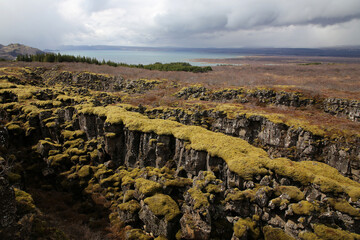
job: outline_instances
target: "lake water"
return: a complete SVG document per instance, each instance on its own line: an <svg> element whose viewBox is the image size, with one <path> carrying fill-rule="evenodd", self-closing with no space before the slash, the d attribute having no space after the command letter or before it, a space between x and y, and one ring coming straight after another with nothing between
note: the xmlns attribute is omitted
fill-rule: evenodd
<svg viewBox="0 0 360 240"><path fill-rule="evenodd" d="M140 50L61 50L63 51L56 51L63 54L78 56L82 56L94 58L98 59L100 61L104 60L108 62L108 60L119 63L136 64L149 64L157 62L165 63L176 62L187 62L195 66L206 66L217 65L203 62L197 62L191 61L195 59L206 58L218 59L225 58L231 58L239 56L239 54L219 53L198 52L190 51L162 51Z"/></svg>

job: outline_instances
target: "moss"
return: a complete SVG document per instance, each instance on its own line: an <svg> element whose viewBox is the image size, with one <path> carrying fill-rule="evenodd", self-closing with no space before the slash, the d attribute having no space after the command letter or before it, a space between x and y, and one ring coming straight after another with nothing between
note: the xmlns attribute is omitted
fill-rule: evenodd
<svg viewBox="0 0 360 240"><path fill-rule="evenodd" d="M47 124L46 122L46 127L49 128L54 128L58 126L59 125L55 122L48 122Z"/></svg>
<svg viewBox="0 0 360 240"><path fill-rule="evenodd" d="M49 156L55 155L60 153L60 151L58 150L50 150L48 153Z"/></svg>
<svg viewBox="0 0 360 240"><path fill-rule="evenodd" d="M209 193L218 193L222 192L221 187L220 185L209 184L205 187L205 191Z"/></svg>
<svg viewBox="0 0 360 240"><path fill-rule="evenodd" d="M116 133L110 132L106 133L105 136L107 138L111 138L109 139L114 138L116 137Z"/></svg>
<svg viewBox="0 0 360 240"><path fill-rule="evenodd" d="M89 176L91 173L91 166L87 165L85 165L83 166L79 169L77 173L80 178L84 178Z"/></svg>
<svg viewBox="0 0 360 240"><path fill-rule="evenodd" d="M303 231L299 233L298 237L303 240L323 240L320 238L314 233L306 231Z"/></svg>
<svg viewBox="0 0 360 240"><path fill-rule="evenodd" d="M135 182L135 180L129 176L124 176L122 179L122 184L121 184L122 186L134 184Z"/></svg>
<svg viewBox="0 0 360 240"><path fill-rule="evenodd" d="M84 145L84 140L80 138L73 140L69 140L65 142L64 143L64 147L67 148L73 148L77 147L77 148Z"/></svg>
<svg viewBox="0 0 360 240"><path fill-rule="evenodd" d="M158 192L162 189L162 185L159 183L149 180L143 178L139 178L135 180L135 186L138 191L145 196L147 196L152 195Z"/></svg>
<svg viewBox="0 0 360 240"><path fill-rule="evenodd" d="M304 193L298 188L295 186L279 186L274 189L275 191L275 195L278 196L283 195L281 194L286 194L292 199L296 201L299 201L304 199L305 197Z"/></svg>
<svg viewBox="0 0 360 240"><path fill-rule="evenodd" d="M191 188L188 191L194 201L194 209L199 209L204 207L206 208L210 206L208 199L208 197L211 195L208 193L204 193L199 189L195 187Z"/></svg>
<svg viewBox="0 0 360 240"><path fill-rule="evenodd" d="M152 212L157 216L164 216L167 221L171 221L172 220L180 214L180 212L179 208L177 204L170 196L162 194L156 194L156 195L149 197L144 200L145 204L147 204Z"/></svg>
<svg viewBox="0 0 360 240"><path fill-rule="evenodd" d="M124 198L123 198L125 202L126 202L134 198L134 192L136 191L132 190L127 190L124 195Z"/></svg>
<svg viewBox="0 0 360 240"><path fill-rule="evenodd" d="M322 224L316 224L313 226L314 232L319 238L327 240L347 239L351 240L360 239L360 235L353 233L352 233L338 229L332 228Z"/></svg>
<svg viewBox="0 0 360 240"><path fill-rule="evenodd" d="M15 183L20 181L21 179L21 175L20 175L16 173L10 172L8 172L6 173L8 178L11 183Z"/></svg>
<svg viewBox="0 0 360 240"><path fill-rule="evenodd" d="M122 211L127 211L133 213L139 211L141 207L139 203L137 203L139 202L135 200L131 200L128 202L122 203L118 205L118 208Z"/></svg>
<svg viewBox="0 0 360 240"><path fill-rule="evenodd" d="M89 154L91 161L95 161L98 157L99 152L96 148L95 150L91 151Z"/></svg>
<svg viewBox="0 0 360 240"><path fill-rule="evenodd" d="M232 192L227 194L225 201L227 202L230 201L241 201L245 199L249 199L251 202L255 200L255 196L256 192L255 190L249 189L242 191L236 189Z"/></svg>
<svg viewBox="0 0 360 240"><path fill-rule="evenodd" d="M155 119L150 119L138 113L132 112L128 112L124 109L116 106L110 106L106 107L91 107L81 110L88 114L94 114L105 117L107 122L111 124L123 124L130 130L145 132L153 132L159 135L172 135L176 138L189 142L189 147L195 150L208 152L212 156L216 156L225 160L228 165L230 170L246 180L251 180L254 176L267 174L270 169L277 174L288 177L305 185L312 183L319 185L323 192L333 192L337 193L346 192L355 202L360 196L360 184L343 176L335 169L323 163L310 161L294 162L285 158L270 159L265 151L251 145L244 140L219 133L212 132L197 126L186 126L179 123L167 120Z"/></svg>
<svg viewBox="0 0 360 240"><path fill-rule="evenodd" d="M58 155L50 156L48 159L49 162L51 166L59 166L64 163L69 159L69 155L67 154L56 154Z"/></svg>
<svg viewBox="0 0 360 240"><path fill-rule="evenodd" d="M292 204L290 206L295 214L300 215L309 215L313 212L318 210L318 206L317 206L314 204L303 200L298 203Z"/></svg>
<svg viewBox="0 0 360 240"><path fill-rule="evenodd" d="M61 133L64 138L64 139L68 140L72 140L83 137L85 136L85 132L81 130L71 131L67 130L63 130Z"/></svg>
<svg viewBox="0 0 360 240"><path fill-rule="evenodd" d="M164 186L169 187L182 187L191 186L193 182L193 180L188 178L183 178L181 177L179 178L167 180L165 181Z"/></svg>
<svg viewBox="0 0 360 240"><path fill-rule="evenodd" d="M163 236L159 235L161 236L159 236L153 240L167 240L167 238Z"/></svg>
<svg viewBox="0 0 360 240"><path fill-rule="evenodd" d="M67 153L71 155L82 155L86 153L86 151L82 149L81 150L75 147L76 148L69 148L66 150L66 154Z"/></svg>
<svg viewBox="0 0 360 240"><path fill-rule="evenodd" d="M351 215L351 216L360 217L360 210L353 207L349 204L349 202L344 199L339 199L329 198L328 200L331 206L336 209L336 210L341 212L344 213Z"/></svg>
<svg viewBox="0 0 360 240"><path fill-rule="evenodd" d="M276 228L274 228L270 226L264 226L262 230L264 235L264 239L267 240L296 240L293 237L285 233L282 229Z"/></svg>
<svg viewBox="0 0 360 240"><path fill-rule="evenodd" d="M279 196L278 198L272 199L270 202L273 204L278 207L286 204L289 204L289 200L280 198Z"/></svg>
<svg viewBox="0 0 360 240"><path fill-rule="evenodd" d="M138 229L132 229L126 232L126 239L129 240L150 240L153 238L145 234L142 230Z"/></svg>
<svg viewBox="0 0 360 240"><path fill-rule="evenodd" d="M257 228L257 223L253 221L249 218L244 219L240 218L234 225L234 235L239 238L240 238L244 237L247 232L249 231L250 235L253 239L258 239L260 235L260 231L258 227Z"/></svg>
<svg viewBox="0 0 360 240"><path fill-rule="evenodd" d="M16 204L17 210L19 214L27 214L27 213L35 211L35 206L34 201L31 195L28 193L17 188L14 188Z"/></svg>

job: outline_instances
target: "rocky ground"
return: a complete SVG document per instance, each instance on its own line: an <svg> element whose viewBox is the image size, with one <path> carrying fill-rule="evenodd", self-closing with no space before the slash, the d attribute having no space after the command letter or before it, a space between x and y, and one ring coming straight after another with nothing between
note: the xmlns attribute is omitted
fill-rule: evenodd
<svg viewBox="0 0 360 240"><path fill-rule="evenodd" d="M128 78L124 75L63 70L56 65L36 66L32 63L30 67L6 66L0 69L0 156L0 238L5 239L360 239L360 131L360 104L359 100L308 94L304 90L285 87L240 87L214 88L206 84L191 84L169 79Z"/></svg>

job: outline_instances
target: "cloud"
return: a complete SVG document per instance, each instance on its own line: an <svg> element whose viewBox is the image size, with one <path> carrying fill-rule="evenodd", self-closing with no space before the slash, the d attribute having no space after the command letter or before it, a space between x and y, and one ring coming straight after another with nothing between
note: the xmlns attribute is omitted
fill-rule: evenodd
<svg viewBox="0 0 360 240"><path fill-rule="evenodd" d="M291 0L224 0L220 2L216 0L184 0L180 1L166 0L119 0L32 0L0 0L0 43L21 42L43 48L65 44L78 45L76 44L93 45L99 44L120 45L207 47L281 46L312 47L352 44L358 44L360 23L360 1L356 0Z"/></svg>

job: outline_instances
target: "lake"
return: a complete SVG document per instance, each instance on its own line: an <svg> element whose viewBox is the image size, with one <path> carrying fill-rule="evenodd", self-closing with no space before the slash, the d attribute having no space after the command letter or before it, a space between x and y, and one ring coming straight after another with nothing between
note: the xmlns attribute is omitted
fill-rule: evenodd
<svg viewBox="0 0 360 240"><path fill-rule="evenodd" d="M94 58L98 59L100 61L104 60L108 62L108 60L119 63L134 64L151 64L157 62L165 63L176 62L187 62L195 66L211 66L216 64L207 63L203 62L196 62L191 60L205 58L217 59L238 57L240 54L222 53L196 52L194 51L174 51L168 50L169 51L140 50L61 50L59 51L53 51L63 54L78 56L82 56Z"/></svg>

